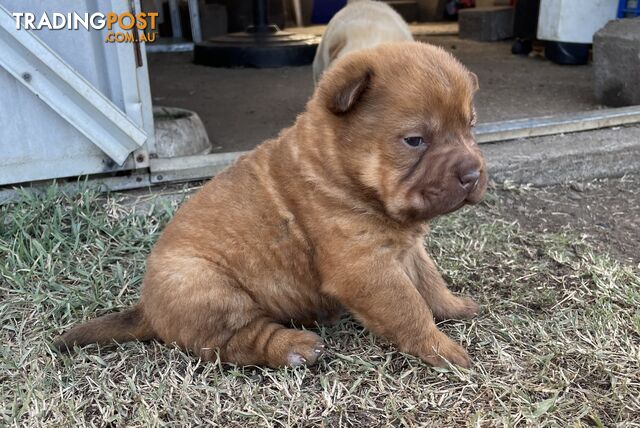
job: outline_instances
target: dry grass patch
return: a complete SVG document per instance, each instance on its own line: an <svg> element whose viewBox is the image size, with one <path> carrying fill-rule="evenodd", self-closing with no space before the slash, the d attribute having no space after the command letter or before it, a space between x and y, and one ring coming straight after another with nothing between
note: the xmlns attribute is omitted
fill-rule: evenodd
<svg viewBox="0 0 640 428"><path fill-rule="evenodd" d="M53 188L42 195L25 194L22 202L0 207L0 315L2 330L0 358L0 420L2 425L105 426L328 426L640 426L640 278L637 268L617 262L569 231L541 233L520 227L507 212L502 212L500 196L493 192L483 205L437 220L427 243L453 290L471 295L484 307L481 316L470 322L446 322L441 327L467 348L475 362L471 370L429 368L417 359L397 351L390 343L365 331L348 317L334 326L318 328L329 350L317 367L281 370L204 363L181 351L153 343L132 343L100 349L92 345L72 356L60 356L47 346L52 337L80 320L124 307L136 300L147 253L177 205L162 197L149 197L143 209L124 202L122 194L103 197L88 189L72 195Z"/></svg>

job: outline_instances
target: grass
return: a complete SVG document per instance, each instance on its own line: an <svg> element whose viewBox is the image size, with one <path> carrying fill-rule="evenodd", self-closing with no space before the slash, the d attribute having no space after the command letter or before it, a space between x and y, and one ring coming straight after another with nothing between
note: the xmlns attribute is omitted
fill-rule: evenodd
<svg viewBox="0 0 640 428"><path fill-rule="evenodd" d="M104 197L89 189L71 195L54 186L41 195L25 193L19 203L0 207L0 318L2 329L0 355L0 426L180 426L213 425L228 427L282 426L640 426L640 276L637 270L593 249L588 242L568 232L542 233L524 229L501 210L500 197L493 192L482 205L438 220L426 242L454 291L472 295L483 307L482 315L470 322L446 322L441 327L468 349L474 361L472 369L432 369L346 318L336 325L317 329L330 349L317 367L279 370L204 363L182 351L154 343L130 343L101 349L92 345L71 356L59 355L48 348L50 339L78 321L130 305L137 299L146 255L176 207L164 197L150 196L143 205L125 202L131 198L116 194Z"/></svg>

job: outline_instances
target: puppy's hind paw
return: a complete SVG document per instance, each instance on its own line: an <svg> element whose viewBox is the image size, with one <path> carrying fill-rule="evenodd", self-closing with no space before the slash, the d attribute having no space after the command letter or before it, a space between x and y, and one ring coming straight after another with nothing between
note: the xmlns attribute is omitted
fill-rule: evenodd
<svg viewBox="0 0 640 428"><path fill-rule="evenodd" d="M467 297L456 297L455 300L444 306L432 309L437 320L466 320L471 319L478 315L480 311L480 306L471 299Z"/></svg>
<svg viewBox="0 0 640 428"><path fill-rule="evenodd" d="M307 364L307 360L301 355L295 352L289 352L288 356L287 357L288 365L292 367L302 366Z"/></svg>
<svg viewBox="0 0 640 428"><path fill-rule="evenodd" d="M460 300L460 305L453 319L469 319L473 318L479 314L480 310L480 306L470 298L466 297L462 297L458 300Z"/></svg>
<svg viewBox="0 0 640 428"><path fill-rule="evenodd" d="M319 336L311 332L305 331L300 331L293 335L292 340L289 344L289 350L286 355L287 365L293 367L304 365L310 366L316 364L317 361L324 352L325 346Z"/></svg>

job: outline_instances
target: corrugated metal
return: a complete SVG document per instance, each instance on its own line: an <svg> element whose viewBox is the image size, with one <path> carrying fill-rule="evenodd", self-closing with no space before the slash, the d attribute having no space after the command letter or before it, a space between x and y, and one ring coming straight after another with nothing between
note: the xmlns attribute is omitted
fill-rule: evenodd
<svg viewBox="0 0 640 428"><path fill-rule="evenodd" d="M144 44L142 48L142 67L137 67L134 45L127 43L104 43L107 31L65 30L52 31L44 29L32 32L53 51L88 84L100 92L91 96L91 91L78 91L103 110L107 119L116 121L114 127L107 121L101 124L117 134L119 128L130 129L131 142L123 141L124 152L134 150L142 140L145 144L135 153L141 162L137 162L130 155L121 167L95 144L98 143L109 152L107 137L80 131L81 126L65 119L60 108L56 111L38 96L38 92L16 79L16 74L20 75L20 63L12 72L0 67L0 185L28 181L106 172L144 167L148 165L148 151L153 148L153 122ZM123 12L129 10L129 2L122 0L63 0L47 2L39 0L0 0L0 5L12 12L32 12L39 16L45 11L66 13ZM53 105L70 101L77 109L84 104L77 97L58 93L58 99L48 102ZM36 64L33 79L44 68L37 58L31 58L24 52L21 63ZM74 73L61 73L55 78L71 81ZM110 152L119 163L123 160L122 150ZM106 107L102 99L124 114L120 115ZM6 49L0 55L6 61L9 56ZM139 11L139 1L134 5ZM92 114L95 119L100 114Z"/></svg>

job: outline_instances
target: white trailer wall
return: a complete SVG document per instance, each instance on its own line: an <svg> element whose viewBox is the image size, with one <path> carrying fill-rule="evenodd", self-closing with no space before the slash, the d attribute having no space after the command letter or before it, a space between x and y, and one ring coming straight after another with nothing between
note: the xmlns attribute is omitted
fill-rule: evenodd
<svg viewBox="0 0 640 428"><path fill-rule="evenodd" d="M104 43L108 30L45 30L29 31L44 43L45 50L32 38L25 38L24 29L16 30L14 25L12 29L0 28L0 185L30 181L134 169L148 166L149 152L153 151L153 120L144 43ZM6 20L7 12L32 12L39 16L44 12L78 13L111 12L140 11L139 1L109 0L0 0L0 12ZM54 64L56 53L62 61L53 70L40 61L48 58L46 48L51 49Z"/></svg>

